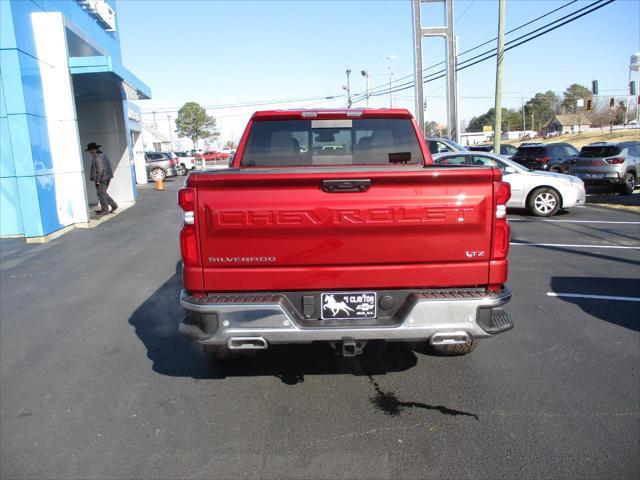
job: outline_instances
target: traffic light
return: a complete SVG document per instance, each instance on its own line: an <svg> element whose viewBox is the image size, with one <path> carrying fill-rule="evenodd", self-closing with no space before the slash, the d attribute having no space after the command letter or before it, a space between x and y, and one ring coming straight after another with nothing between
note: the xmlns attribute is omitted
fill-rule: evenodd
<svg viewBox="0 0 640 480"><path fill-rule="evenodd" d="M592 94L594 95L598 95L598 80L592 80Z"/></svg>
<svg viewBox="0 0 640 480"><path fill-rule="evenodd" d="M611 97L609 101L609 106L610 108L614 108L615 106L615 98L613 97Z"/></svg>
<svg viewBox="0 0 640 480"><path fill-rule="evenodd" d="M634 81L630 81L629 84L629 95L631 96L635 96L636 94L636 82Z"/></svg>
<svg viewBox="0 0 640 480"><path fill-rule="evenodd" d="M593 103L592 99L587 99L586 107L586 111L592 111Z"/></svg>

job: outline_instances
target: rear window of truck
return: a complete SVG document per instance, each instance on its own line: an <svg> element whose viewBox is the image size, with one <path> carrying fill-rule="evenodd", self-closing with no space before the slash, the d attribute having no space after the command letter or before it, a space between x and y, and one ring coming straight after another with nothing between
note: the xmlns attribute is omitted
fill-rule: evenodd
<svg viewBox="0 0 640 480"><path fill-rule="evenodd" d="M292 120L256 121L252 125L241 163L242 166L253 167L293 166L316 165L408 165L422 164L424 160L411 119L366 119L324 120Z"/></svg>
<svg viewBox="0 0 640 480"><path fill-rule="evenodd" d="M580 157L591 158L607 157L616 155L620 154L621 150L620 148L613 146L586 146L581 149L580 153Z"/></svg>

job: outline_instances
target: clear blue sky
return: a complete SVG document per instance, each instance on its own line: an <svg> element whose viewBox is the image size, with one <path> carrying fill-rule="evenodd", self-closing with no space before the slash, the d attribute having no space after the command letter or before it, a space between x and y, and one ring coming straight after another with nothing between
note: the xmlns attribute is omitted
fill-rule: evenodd
<svg viewBox="0 0 640 480"><path fill-rule="evenodd" d="M124 64L152 87L153 99L139 103L144 110L177 109L187 101L195 101L205 106L238 103L344 95L345 67L352 68L351 85L353 93L364 92L366 83L359 70L370 69L372 87L388 83L390 67L395 78L411 74L413 60L411 2L407 0L383 1L167 1L126 0L118 2L119 26ZM592 79L599 79L600 94L624 96L627 83L629 57L640 48L640 0L618 0L604 8L508 52L505 57L503 86L505 107L517 107L536 92L550 90L560 93L572 82L589 86ZM498 0L454 0L459 53L496 36ZM495 58L459 73L460 119L468 120L492 107L495 84ZM346 106L346 97L332 100L307 100L271 106L213 109L209 113L217 117L223 140L239 137L250 114L256 109ZM506 0L506 30L512 29L570 0ZM444 79L424 86L428 104L427 120L445 121ZM555 14L506 37L506 41L594 2L580 0ZM444 60L443 40L424 40L424 66ZM394 95L393 105L414 109L413 88ZM423 11L426 26L438 24L441 13L429 4ZM372 97L371 107L388 107L389 96ZM459 58L465 59L492 46Z"/></svg>

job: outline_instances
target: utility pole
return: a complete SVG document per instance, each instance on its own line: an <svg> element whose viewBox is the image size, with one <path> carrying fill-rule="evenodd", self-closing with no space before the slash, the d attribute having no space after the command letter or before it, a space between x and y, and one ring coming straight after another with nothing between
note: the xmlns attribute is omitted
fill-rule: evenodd
<svg viewBox="0 0 640 480"><path fill-rule="evenodd" d="M504 0L499 0L498 42L497 52L496 75L495 100L495 112L494 135L494 143L493 150L495 154L500 154L501 126L502 91L502 69L504 57L504 28L506 1Z"/></svg>
<svg viewBox="0 0 640 480"><path fill-rule="evenodd" d="M366 104L367 108L369 108L370 100L370 77L368 69L366 70L361 70L361 75L366 78Z"/></svg>
<svg viewBox="0 0 640 480"><path fill-rule="evenodd" d="M534 113L532 110L531 117L531 127L534 132L535 132L534 121Z"/></svg>
<svg viewBox="0 0 640 480"><path fill-rule="evenodd" d="M154 111L152 112L153 116L154 134L154 142L152 143L156 143L157 139L157 129L156 116L156 112ZM155 145L154 148L156 148Z"/></svg>
<svg viewBox="0 0 640 480"><path fill-rule="evenodd" d="M172 135L171 122L171 116L169 115L167 115L168 127L169 127L170 143L170 148L172 152L174 150L173 143Z"/></svg>
<svg viewBox="0 0 640 480"><path fill-rule="evenodd" d="M347 77L347 86L342 88L347 91L347 95L348 99L347 104L347 108L351 108L352 104L352 100L350 88L350 79L351 69L347 68L345 72Z"/></svg>
<svg viewBox="0 0 640 480"><path fill-rule="evenodd" d="M525 113L524 98L521 98L522 109L523 127L523 132L526 131L526 118Z"/></svg>

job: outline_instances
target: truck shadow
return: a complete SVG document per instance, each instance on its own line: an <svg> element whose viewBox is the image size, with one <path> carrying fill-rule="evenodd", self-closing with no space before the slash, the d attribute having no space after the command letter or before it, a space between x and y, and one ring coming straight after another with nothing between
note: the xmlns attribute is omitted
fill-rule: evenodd
<svg viewBox="0 0 640 480"><path fill-rule="evenodd" d="M323 343L304 345L276 345L253 357L245 358L232 362L212 362L197 345L179 334L178 325L184 314L178 300L182 286L181 263L177 263L175 274L161 286L142 304L134 311L129 320L138 337L147 349L147 356L151 360L153 371L163 375L201 379L221 379L233 376L275 376L284 383L292 385L303 382L306 375L346 374L359 375L377 375L408 370L417 364L417 358L410 344L399 344L369 343L363 354L353 358L343 358L335 355L328 344Z"/></svg>
<svg viewBox="0 0 640 480"><path fill-rule="evenodd" d="M550 283L552 292L559 294L571 294L637 298L640 287L640 279L636 278L579 277L552 277ZM558 295L557 299L579 306L583 311L592 316L634 331L640 331L640 303L636 301L628 301L561 296Z"/></svg>

